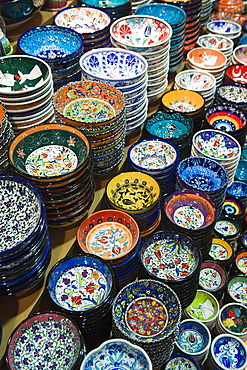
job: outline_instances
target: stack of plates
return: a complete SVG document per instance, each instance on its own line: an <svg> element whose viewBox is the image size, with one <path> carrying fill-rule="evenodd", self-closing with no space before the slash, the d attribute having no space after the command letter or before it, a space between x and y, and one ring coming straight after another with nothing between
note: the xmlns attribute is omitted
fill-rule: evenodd
<svg viewBox="0 0 247 370"><path fill-rule="evenodd" d="M138 171L146 174L154 178L160 186L161 196L161 203L162 201L162 197L175 190L175 180L176 172L179 161L179 153L177 148L171 142L158 138L151 138L149 139L144 139L133 144L130 147L127 154L127 162L129 171Z"/></svg>
<svg viewBox="0 0 247 370"><path fill-rule="evenodd" d="M171 44L169 52L169 72L175 72L180 66L183 60L183 56L185 36L184 31L186 24L186 15L185 11L177 6L171 5L170 4L152 3L152 4L140 6L135 10L135 14L140 15L145 15L154 16L163 20L167 22L172 28Z"/></svg>
<svg viewBox="0 0 247 370"><path fill-rule="evenodd" d="M215 77L216 81L216 86L220 85L223 79L227 61L227 58L224 53L218 50L210 48L206 48L200 47L202 48L196 48L188 52L187 56L186 65L188 69L197 69L211 73Z"/></svg>
<svg viewBox="0 0 247 370"><path fill-rule="evenodd" d="M207 23L206 28L207 33L210 33L222 36L225 36L233 41L235 46L237 45L239 40L242 33L242 26L236 22L230 20L226 20L222 19L220 20L214 20Z"/></svg>
<svg viewBox="0 0 247 370"><path fill-rule="evenodd" d="M18 135L11 144L9 150L10 167L15 174L23 177L29 180L38 187L44 198L46 208L48 223L52 226L65 226L77 221L86 215L94 197L94 182L92 174L92 159L89 142L85 136L79 131L68 126L57 124L46 124L27 130L23 133Z"/></svg>
<svg viewBox="0 0 247 370"><path fill-rule="evenodd" d="M84 50L84 41L82 36L77 32L72 29L56 26L52 26L48 25L48 26L37 27L29 30L22 34L18 39L18 48L20 53L40 58L46 62L51 67L54 85L54 89L56 90L61 86L72 81L77 81L80 77L80 67L78 61Z"/></svg>
<svg viewBox="0 0 247 370"><path fill-rule="evenodd" d="M131 215L137 223L142 237L152 233L157 228L160 223L161 218L160 197L160 187L156 180L149 175L139 172L124 172L117 175L110 180L106 186L105 191L105 201L108 208L113 208L122 211Z"/></svg>
<svg viewBox="0 0 247 370"><path fill-rule="evenodd" d="M201 26L205 26L208 22L210 20L212 9L212 0L202 0L202 5L200 18L200 22Z"/></svg>
<svg viewBox="0 0 247 370"><path fill-rule="evenodd" d="M63 27L70 28L79 33L83 36L84 42L84 50L85 52L92 49L98 48L107 47L111 46L110 39L109 29L112 22L112 16L106 11L100 7L91 6L89 5L82 4L80 5L73 5L65 8L57 12L54 16L54 25Z"/></svg>
<svg viewBox="0 0 247 370"><path fill-rule="evenodd" d="M220 302L224 295L228 280L228 275L225 268L219 264L213 261L207 260L209 261L204 261L201 265L200 273L199 278L199 283L200 289L206 290L207 291L213 294L219 302Z"/></svg>
<svg viewBox="0 0 247 370"><path fill-rule="evenodd" d="M180 232L170 231L165 230L153 233L152 235L145 240L141 247L139 254L139 269L138 278L148 278L163 282L169 286L177 295L180 301L182 309L183 309L190 305L195 297L198 285L201 262L201 254L195 243L188 237Z"/></svg>
<svg viewBox="0 0 247 370"><path fill-rule="evenodd" d="M82 72L82 79L87 80L94 80L104 82L120 90L125 98L126 118L126 133L127 135L139 129L142 125L146 118L148 106L147 91L147 72L148 64L145 58L138 53L131 51L118 48L103 48L89 51L82 56L80 60L80 65Z"/></svg>
<svg viewBox="0 0 247 370"><path fill-rule="evenodd" d="M10 143L14 137L14 133L12 127L5 109L3 104L0 101L0 173L7 173L9 172L8 151L8 150Z"/></svg>
<svg viewBox="0 0 247 370"><path fill-rule="evenodd" d="M180 162L177 171L177 179L176 187L181 190L185 188L190 189L201 191L207 194L214 202L216 206L217 210L217 217L221 214L223 205L225 198L228 185L228 174L224 167L217 162L211 159L203 157L189 157Z"/></svg>
<svg viewBox="0 0 247 370"><path fill-rule="evenodd" d="M115 282L112 270L108 263L102 259L98 257L90 255L77 255L65 258L57 262L50 270L47 280L47 291L53 307L57 310L66 314L77 323L85 340L87 352L96 347L105 340L109 339L111 328L111 311L114 298L116 294L115 287Z"/></svg>
<svg viewBox="0 0 247 370"><path fill-rule="evenodd" d="M247 85L245 84L232 83L228 83L226 84L222 84L216 88L215 97L215 103L220 104L232 104L245 111L247 111Z"/></svg>
<svg viewBox="0 0 247 370"><path fill-rule="evenodd" d="M227 132L238 141L242 148L246 140L247 128L247 117L246 113L235 105L225 104L214 104L209 107L206 111L204 126L207 129L213 128L225 132Z"/></svg>
<svg viewBox="0 0 247 370"><path fill-rule="evenodd" d="M208 195L203 192L188 189L184 189L172 193L166 197L164 204L163 227L166 230L172 230L183 233L191 238L200 250L202 255L202 261L208 258L208 254L211 247L215 222L217 214L217 210L215 205Z"/></svg>
<svg viewBox="0 0 247 370"><path fill-rule="evenodd" d="M148 117L144 125L143 131L144 137L149 138L151 137L164 139L175 145L179 152L179 162L190 155L191 147L193 132L193 122L191 118L187 115L182 113L168 112L164 112L159 110L152 115Z"/></svg>
<svg viewBox="0 0 247 370"><path fill-rule="evenodd" d="M25 130L38 124L54 121L54 110L52 102L53 92L53 82L51 68L47 63L39 58L28 56L10 55L12 56L5 56L0 58L0 99L6 109L9 120L13 128L15 135Z"/></svg>
<svg viewBox="0 0 247 370"><path fill-rule="evenodd" d="M89 253L100 257L108 261L112 268L116 281L117 289L119 290L124 286L137 278L137 256L141 242L139 235L139 227L133 218L126 213L113 209L108 210L102 210L94 213L85 219L78 228L77 237L78 244L84 253Z"/></svg>
<svg viewBox="0 0 247 370"><path fill-rule="evenodd" d="M164 364L169 358L173 351L175 342L177 335L178 326L181 319L181 307L180 302L176 294L172 289L162 282L147 279L143 279L126 285L117 295L113 303L112 311L113 323L112 322L113 337L125 339L134 345L138 345L147 352L151 360L153 368L158 368Z"/></svg>
<svg viewBox="0 0 247 370"><path fill-rule="evenodd" d="M209 158L217 162L223 166L226 170L228 174L229 179L228 186L232 183L238 163L240 158L241 152L241 147L238 141L230 135L221 131L217 130L202 130L193 135L192 145L191 156L198 157L204 157Z"/></svg>
<svg viewBox="0 0 247 370"><path fill-rule="evenodd" d="M188 70L184 70L176 74L174 81L174 89L186 89L200 93L203 97L205 101L205 109L213 103L216 87L216 80L213 74L208 72L192 69Z"/></svg>
<svg viewBox="0 0 247 370"><path fill-rule="evenodd" d="M0 240L1 240L0 261L0 295L5 295L14 294L26 291L40 281L49 265L50 257L50 241L49 237L46 217L45 206L41 195L37 188L31 183L17 176L5 175L0 175L1 209L1 231Z"/></svg>
<svg viewBox="0 0 247 370"><path fill-rule="evenodd" d="M172 28L167 22L153 16L137 15L133 15L131 16L123 17L113 23L110 29L111 41L113 46L131 50L140 53L143 57L147 59L148 67L147 71L148 73L147 96L150 101L154 101L160 98L164 92L168 84L169 57L170 41L172 34Z"/></svg>
<svg viewBox="0 0 247 370"><path fill-rule="evenodd" d="M240 85L246 85L247 81L247 66L245 66L241 64L233 64L226 68L223 82L226 83L237 83Z"/></svg>
<svg viewBox="0 0 247 370"><path fill-rule="evenodd" d="M234 46L234 42L229 38L225 36L210 34L204 34L206 35L201 35L197 40L197 44L199 47L210 48L215 49L220 51L226 56L227 60L226 64L226 68L230 65Z"/></svg>
<svg viewBox="0 0 247 370"><path fill-rule="evenodd" d="M195 91L179 89L180 90L173 90L168 92L164 94L161 100L161 108L166 112L175 112L184 113L193 120L193 131L194 133L198 131L202 128L203 122L205 115L205 101L201 94Z"/></svg>
<svg viewBox="0 0 247 370"><path fill-rule="evenodd" d="M122 93L117 89L107 84L93 81L78 81L64 86L57 90L53 99L57 121L61 123L65 123L78 129L86 136L90 143L92 149L93 163L93 173L95 176L109 173L115 169L123 159L124 154L126 131L125 99Z"/></svg>

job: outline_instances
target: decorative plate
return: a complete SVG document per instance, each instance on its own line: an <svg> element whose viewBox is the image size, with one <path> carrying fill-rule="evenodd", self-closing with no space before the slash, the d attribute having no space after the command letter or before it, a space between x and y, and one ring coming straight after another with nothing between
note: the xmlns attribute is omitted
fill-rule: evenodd
<svg viewBox="0 0 247 370"><path fill-rule="evenodd" d="M243 341L237 338L230 334L222 334L217 336L216 336L212 342L211 351L213 355L214 361L215 359L217 365L221 366L226 369L241 369L241 370L245 368L247 364L247 353L246 346Z"/></svg>

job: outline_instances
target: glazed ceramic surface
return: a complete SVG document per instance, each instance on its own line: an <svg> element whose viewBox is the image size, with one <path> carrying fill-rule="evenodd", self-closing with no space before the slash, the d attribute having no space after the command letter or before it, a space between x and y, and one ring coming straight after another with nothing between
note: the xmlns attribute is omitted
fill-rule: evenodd
<svg viewBox="0 0 247 370"><path fill-rule="evenodd" d="M207 27L208 30L214 33L220 34L223 35L228 35L237 34L241 31L241 27L238 23L226 20L216 20L214 21L208 22Z"/></svg>
<svg viewBox="0 0 247 370"><path fill-rule="evenodd" d="M217 290L221 285L222 287L222 277L219 271L212 266L213 267L208 266L208 267L201 268L199 282L200 280L200 285L203 289L204 287L209 291L213 291Z"/></svg>
<svg viewBox="0 0 247 370"><path fill-rule="evenodd" d="M187 356L177 354L175 357L173 355L172 357L166 364L164 369L167 370L171 369L178 370L184 369L188 368L192 370L198 370L199 368L199 364L198 366L196 362L194 362L192 358L188 358Z"/></svg>
<svg viewBox="0 0 247 370"><path fill-rule="evenodd" d="M202 290L198 290L196 294L196 296L194 300L189 307L186 308L186 310L190 316L197 320L201 321L203 322L208 321L213 319L218 315L219 305L216 299L214 296Z"/></svg>
<svg viewBox="0 0 247 370"><path fill-rule="evenodd" d="M210 346L211 340L211 336L209 331L206 326L199 322L195 320L188 320L181 321L179 328L178 338L176 342L180 349L191 355L200 353Z"/></svg>
<svg viewBox="0 0 247 370"><path fill-rule="evenodd" d="M239 277L232 278L229 283L227 289L228 293L233 300L234 298L234 301L241 303L245 305L247 304L247 281L245 276L237 276Z"/></svg>
<svg viewBox="0 0 247 370"><path fill-rule="evenodd" d="M231 332L234 336L234 334L238 335L241 334L246 333L247 329L247 309L244 305L236 303L231 303L222 307L220 311L220 323L225 327L227 331Z"/></svg>
<svg viewBox="0 0 247 370"><path fill-rule="evenodd" d="M209 34L211 35L203 35L198 38L197 42L201 47L217 49L221 51L231 50L233 47L233 41L224 36Z"/></svg>
<svg viewBox="0 0 247 370"><path fill-rule="evenodd" d="M187 57L188 60L194 65L202 69L217 69L221 68L225 66L227 60L225 55L221 52L220 51L208 48L195 48L188 52Z"/></svg>
<svg viewBox="0 0 247 370"><path fill-rule="evenodd" d="M221 366L226 369L244 369L247 363L246 359L247 355L245 344L240 340L229 334L230 335L221 334L223 335L216 336L212 343L211 351L217 364ZM231 349L229 352L229 348Z"/></svg>
<svg viewBox="0 0 247 370"><path fill-rule="evenodd" d="M236 235L239 230L237 228L233 222L232 223L230 219L229 222L227 218L223 219L221 219L216 221L215 228L216 231L225 236L229 236Z"/></svg>
<svg viewBox="0 0 247 370"><path fill-rule="evenodd" d="M186 114L197 111L198 110L204 107L204 100L202 96L198 93L193 91L185 90L173 90L175 91L170 91L164 95L163 94L162 100L162 104L167 108L169 108L169 110L186 113Z"/></svg>
<svg viewBox="0 0 247 370"><path fill-rule="evenodd" d="M173 28L178 27L184 24L186 20L186 13L183 9L173 5L167 4L161 4L156 3L154 4L147 4L139 6L135 11L135 14L140 15L147 15L157 17L162 19L169 23L172 27Z"/></svg>
<svg viewBox="0 0 247 370"><path fill-rule="evenodd" d="M235 82L241 83L242 84L246 84L247 82L247 66L246 66L239 64L229 66L225 71L226 76Z"/></svg>
<svg viewBox="0 0 247 370"><path fill-rule="evenodd" d="M175 77L175 82L183 89L187 89L195 91L202 91L206 90L211 89L216 85L216 81L214 76L206 72L193 70L187 70L185 71L179 72Z"/></svg>
<svg viewBox="0 0 247 370"><path fill-rule="evenodd" d="M224 103L232 103L239 106L240 107L247 104L247 91L245 86L240 86L232 84L223 84L219 86L218 86L216 90L216 93L222 101Z"/></svg>
<svg viewBox="0 0 247 370"><path fill-rule="evenodd" d="M232 249L230 245L225 241L221 239L217 238L213 238L211 248L209 254L210 256L216 260L223 260L221 261L228 259L232 254Z"/></svg>
<svg viewBox="0 0 247 370"><path fill-rule="evenodd" d="M211 106L206 110L206 121L216 129L226 132L229 132L239 130L247 126L247 118L244 111L241 110L234 106L225 104L223 105L215 104Z"/></svg>

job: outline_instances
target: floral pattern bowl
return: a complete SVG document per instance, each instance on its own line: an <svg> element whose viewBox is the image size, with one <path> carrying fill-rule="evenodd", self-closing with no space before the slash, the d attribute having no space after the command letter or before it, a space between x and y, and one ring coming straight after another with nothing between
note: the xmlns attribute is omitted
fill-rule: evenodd
<svg viewBox="0 0 247 370"><path fill-rule="evenodd" d="M197 44L201 47L203 47L215 49L219 50L223 52L229 51L229 52L233 50L234 45L233 41L225 36L221 36L216 34L215 35L211 34L204 34L206 35L199 36L199 38L197 40Z"/></svg>
<svg viewBox="0 0 247 370"><path fill-rule="evenodd" d="M116 339L111 339L104 342L97 348L88 353L84 359L81 365L80 370L96 370L98 369L107 370L116 366L122 370L152 370L152 364L150 359L147 353L140 347L130 343L129 341L122 339L114 338Z"/></svg>
<svg viewBox="0 0 247 370"><path fill-rule="evenodd" d="M176 90L170 91L164 94L161 100L161 102L164 108L169 110L183 113L188 114L195 114L199 112L203 108L204 110L204 98L197 92L189 90L179 89L180 90Z"/></svg>
<svg viewBox="0 0 247 370"><path fill-rule="evenodd" d="M209 73L205 71L200 71L192 69L188 70L182 71L176 74L175 78L175 82L179 89L186 89L203 93L207 91L208 92L212 91L216 86L216 80L213 74Z"/></svg>

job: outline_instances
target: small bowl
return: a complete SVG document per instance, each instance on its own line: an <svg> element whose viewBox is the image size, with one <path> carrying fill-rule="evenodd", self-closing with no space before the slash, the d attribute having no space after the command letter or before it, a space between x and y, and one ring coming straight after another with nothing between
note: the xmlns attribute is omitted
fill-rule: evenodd
<svg viewBox="0 0 247 370"><path fill-rule="evenodd" d="M186 89L198 92L204 95L206 91L211 91L216 85L216 80L213 74L209 73L205 71L200 71L192 69L183 71L177 73L175 77L175 82L177 85L179 89Z"/></svg>
<svg viewBox="0 0 247 370"><path fill-rule="evenodd" d="M223 52L233 50L234 44L234 42L230 39L225 36L221 36L216 34L204 34L206 35L201 35L197 40L197 44L201 47L210 48L219 50Z"/></svg>
<svg viewBox="0 0 247 370"><path fill-rule="evenodd" d="M233 57L235 61L235 64L239 64L238 63L243 65L247 65L247 58L246 54L247 48L247 44L245 45L240 45L236 47L233 51Z"/></svg>
<svg viewBox="0 0 247 370"><path fill-rule="evenodd" d="M242 64L233 64L226 68L225 73L224 82L233 83L243 84L243 85L247 84L247 66L245 66Z"/></svg>
<svg viewBox="0 0 247 370"><path fill-rule="evenodd" d="M247 339L247 324L246 326L247 318L247 308L245 305L235 302L237 303L229 303L222 306L219 312L216 328L219 334L225 334L223 333L231 334L238 338L243 340L245 343Z"/></svg>
<svg viewBox="0 0 247 370"><path fill-rule="evenodd" d="M238 23L231 21L221 19L223 20L216 20L208 22L206 26L208 31L211 33L217 34L225 36L234 36L241 32L242 28Z"/></svg>
<svg viewBox="0 0 247 370"><path fill-rule="evenodd" d="M215 103L220 103L237 105L239 109L246 109L247 107L247 86L242 84L242 85L235 83L225 83L227 84L222 84L218 86L217 86L215 94Z"/></svg>
<svg viewBox="0 0 247 370"><path fill-rule="evenodd" d="M200 370L201 368L196 360L193 359L193 357L180 353L175 353L173 354L172 354L167 362L163 365L161 369L164 370L171 370L169 369L179 370L185 366L186 366L191 369L196 370Z"/></svg>
<svg viewBox="0 0 247 370"><path fill-rule="evenodd" d="M189 63L200 69L208 71L213 71L217 69L217 70L225 67L227 60L226 56L221 52L221 51L209 48L197 48L193 49L187 53L187 59Z"/></svg>
<svg viewBox="0 0 247 370"><path fill-rule="evenodd" d="M163 107L171 111L181 112L186 114L191 113L195 114L203 108L205 102L203 97L197 92L189 90L185 90L179 89L181 90L176 90L170 91L164 94L161 100Z"/></svg>

